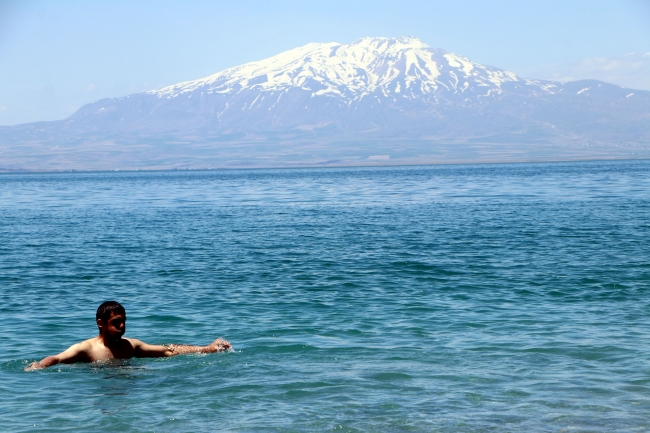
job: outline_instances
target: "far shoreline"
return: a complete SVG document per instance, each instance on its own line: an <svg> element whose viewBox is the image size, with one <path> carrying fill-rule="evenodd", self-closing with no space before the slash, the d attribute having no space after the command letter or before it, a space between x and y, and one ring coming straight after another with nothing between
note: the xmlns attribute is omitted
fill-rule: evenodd
<svg viewBox="0 0 650 433"><path fill-rule="evenodd" d="M364 163L357 161L352 161L348 164L344 163L314 163L278 165L250 165L206 167L162 167L142 168L68 169L56 170L15 168L17 169L0 168L0 175L41 174L71 174L112 173L122 172L127 173L158 172L181 172L259 170L289 170L359 168L371 168L448 166L456 165L461 166L480 165L533 164L570 163L593 162L636 161L650 161L649 155L641 157L613 157L603 158L593 157L558 159L546 159L542 158L530 159L496 160L456 160L431 162L417 161L410 162L397 160L393 163L383 161L379 163L375 161Z"/></svg>

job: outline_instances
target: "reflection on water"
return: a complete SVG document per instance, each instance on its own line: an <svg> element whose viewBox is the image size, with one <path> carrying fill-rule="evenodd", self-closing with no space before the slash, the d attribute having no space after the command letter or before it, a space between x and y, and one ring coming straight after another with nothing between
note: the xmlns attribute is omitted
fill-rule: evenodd
<svg viewBox="0 0 650 433"><path fill-rule="evenodd" d="M93 373L101 375L101 385L97 387L95 394L96 400L94 406L98 408L103 415L114 416L128 408L124 398L130 395L139 385L141 377L138 376L138 370L143 371L144 367L131 365L130 361L126 360L111 360L93 363L91 367Z"/></svg>

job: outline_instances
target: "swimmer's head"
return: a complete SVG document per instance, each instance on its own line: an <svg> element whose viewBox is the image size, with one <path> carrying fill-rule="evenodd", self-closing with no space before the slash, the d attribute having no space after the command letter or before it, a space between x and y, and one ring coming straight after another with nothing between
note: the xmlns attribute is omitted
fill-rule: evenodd
<svg viewBox="0 0 650 433"><path fill-rule="evenodd" d="M126 319L126 311L123 306L119 302L115 301L106 301L97 309L97 313L95 316L98 326L100 321L105 324L106 324L113 314L118 315L124 316ZM101 327L99 331L101 332Z"/></svg>

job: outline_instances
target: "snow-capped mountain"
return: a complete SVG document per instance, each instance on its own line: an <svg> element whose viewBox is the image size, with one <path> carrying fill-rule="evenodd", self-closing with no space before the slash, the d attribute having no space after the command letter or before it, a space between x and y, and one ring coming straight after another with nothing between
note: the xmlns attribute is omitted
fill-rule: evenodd
<svg viewBox="0 0 650 433"><path fill-rule="evenodd" d="M266 59L231 68L201 79L184 82L147 92L89 103L65 120L0 128L0 167L11 152L24 162L22 142L58 150L50 143L69 143L70 149L85 143L99 143L103 146L129 145L118 152L115 147L105 148L105 155L121 154L129 166L139 166L137 161L156 155L157 160L174 161L225 154L226 161L249 161L274 155L278 166L287 158L294 162L325 160L332 161L399 154L417 162L426 155L464 160L497 155L530 153L531 146L539 148L538 155L570 153L571 158L616 155L623 148L633 149L629 156L650 155L650 92L627 89L611 84L590 80L563 83L523 78L504 70L476 63L460 55L434 48L414 37L364 38L350 44L312 43ZM11 151L2 143L16 143ZM443 150L441 143L454 143ZM172 148L175 156L165 159ZM159 162L155 167L170 167Z"/></svg>
<svg viewBox="0 0 650 433"><path fill-rule="evenodd" d="M411 37L394 38L364 38L350 44L328 43L312 43L263 60L228 69L203 79L185 82L148 92L161 98L173 98L215 94L233 94L246 90L258 91L262 100L271 92L286 91L293 88L310 91L312 96L326 96L339 99L350 104L376 92L386 97L414 98L443 92L461 95L466 93L487 96L494 92L501 93L503 83L519 82L539 92L550 93L557 89L556 84L518 78L514 73L475 63L464 57L439 49L431 48L419 39ZM254 108L254 102L248 109Z"/></svg>
<svg viewBox="0 0 650 433"><path fill-rule="evenodd" d="M576 84L581 87L574 93L570 84L521 78L514 73L476 63L462 56L429 46L417 38L364 38L350 44L328 43L312 43L263 60L228 69L208 77L181 83L144 93L102 100L83 107L65 122L71 130L125 132L143 134L191 134L195 135L276 131L326 131L330 134L380 130L385 136L421 136L466 137L492 135L522 129L555 134L576 123L582 124L619 116L625 111L612 110L612 103L631 107L648 102L648 94L627 98L628 90L604 83ZM569 133L583 133L588 130L568 130ZM563 105L561 109L554 108L557 103Z"/></svg>

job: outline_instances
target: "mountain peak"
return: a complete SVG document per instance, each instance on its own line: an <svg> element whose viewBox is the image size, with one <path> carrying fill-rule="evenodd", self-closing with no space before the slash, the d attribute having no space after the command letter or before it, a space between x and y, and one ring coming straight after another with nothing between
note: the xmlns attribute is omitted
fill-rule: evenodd
<svg viewBox="0 0 650 433"><path fill-rule="evenodd" d="M372 49L378 49L399 48L403 49L412 48L420 48L422 49L431 48L425 43L416 37L407 36L393 38L385 37L364 37L348 45L356 45L366 47Z"/></svg>

